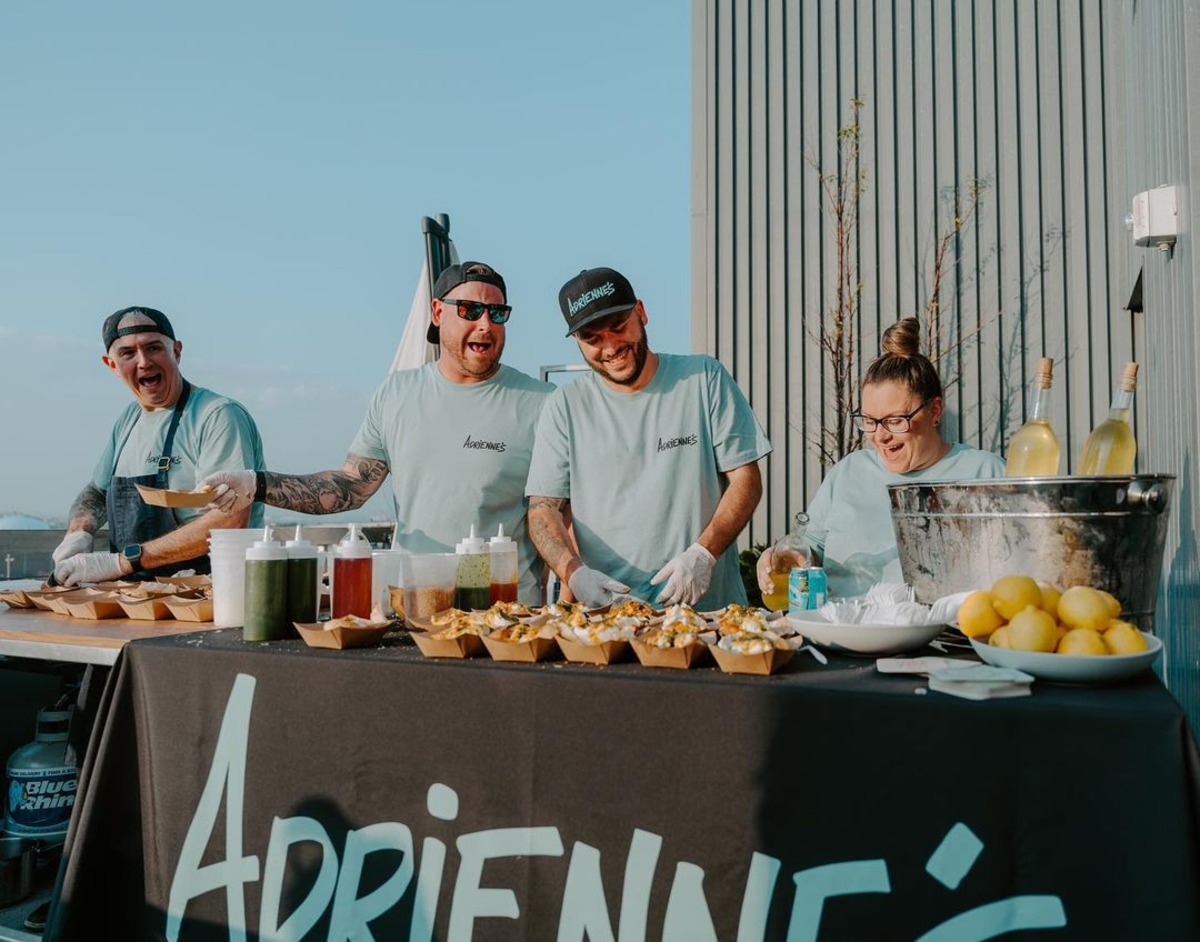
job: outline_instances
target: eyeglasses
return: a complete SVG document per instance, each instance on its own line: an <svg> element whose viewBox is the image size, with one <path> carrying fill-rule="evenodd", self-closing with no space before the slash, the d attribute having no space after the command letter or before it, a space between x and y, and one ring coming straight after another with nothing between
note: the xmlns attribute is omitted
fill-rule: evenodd
<svg viewBox="0 0 1200 942"><path fill-rule="evenodd" d="M458 316L472 322L477 321L486 313L491 323L498 325L506 323L510 317L512 309L510 305L485 303L461 299L447 298L441 298L442 303L456 305Z"/></svg>
<svg viewBox="0 0 1200 942"><path fill-rule="evenodd" d="M926 400L910 413L903 415L895 415L877 419L858 412L853 413L851 417L860 431L868 433L874 432L878 426L882 425L888 432L895 434L904 433L910 430L912 418L933 400Z"/></svg>

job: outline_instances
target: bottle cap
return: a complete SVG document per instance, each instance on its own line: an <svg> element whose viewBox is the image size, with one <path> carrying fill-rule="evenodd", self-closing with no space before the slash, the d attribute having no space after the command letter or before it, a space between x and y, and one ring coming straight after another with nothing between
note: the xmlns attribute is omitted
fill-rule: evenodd
<svg viewBox="0 0 1200 942"><path fill-rule="evenodd" d="M503 547L509 545L513 545L513 541L511 537L507 536L504 532L504 527L501 523L498 528L498 532L496 536L492 537L489 542L493 548L498 546Z"/></svg>
<svg viewBox="0 0 1200 942"><path fill-rule="evenodd" d="M303 536L301 525L297 524L293 538L286 541L285 546L288 551L289 558L316 558L318 548Z"/></svg>
<svg viewBox="0 0 1200 942"><path fill-rule="evenodd" d="M476 526L472 524L470 530L470 534L456 545L456 553L460 554L481 553L486 550L486 545L484 540L476 535Z"/></svg>
<svg viewBox="0 0 1200 942"><path fill-rule="evenodd" d="M280 544L271 540L271 527L265 526L260 539L256 541L246 549L245 558L249 560L271 560L287 558L287 550Z"/></svg>
<svg viewBox="0 0 1200 942"><path fill-rule="evenodd" d="M1131 361L1125 364L1122 376L1121 383L1121 389L1128 391L1133 391L1136 386L1139 367L1137 362Z"/></svg>
<svg viewBox="0 0 1200 942"><path fill-rule="evenodd" d="M1039 361L1037 380L1039 386L1046 389L1050 388L1052 384L1053 370L1053 358L1043 357Z"/></svg>
<svg viewBox="0 0 1200 942"><path fill-rule="evenodd" d="M371 558L371 545L359 530L359 524L351 523L348 532L338 544L336 550L336 555L343 558Z"/></svg>

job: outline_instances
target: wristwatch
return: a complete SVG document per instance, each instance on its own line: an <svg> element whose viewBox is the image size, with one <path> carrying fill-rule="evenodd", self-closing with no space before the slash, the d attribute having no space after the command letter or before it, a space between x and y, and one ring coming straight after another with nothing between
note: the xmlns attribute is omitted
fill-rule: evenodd
<svg viewBox="0 0 1200 942"><path fill-rule="evenodd" d="M135 544L126 545L121 552L122 557L131 565L132 572L139 572L143 570L142 561L143 550L141 544Z"/></svg>

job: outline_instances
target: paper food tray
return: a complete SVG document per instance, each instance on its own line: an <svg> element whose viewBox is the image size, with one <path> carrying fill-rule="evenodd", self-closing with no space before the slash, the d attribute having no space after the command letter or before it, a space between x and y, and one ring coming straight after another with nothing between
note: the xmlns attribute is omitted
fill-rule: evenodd
<svg viewBox="0 0 1200 942"><path fill-rule="evenodd" d="M657 648L635 639L631 644L640 663L647 668L690 669L702 661L708 652L704 642L697 641L684 647Z"/></svg>
<svg viewBox="0 0 1200 942"><path fill-rule="evenodd" d="M198 508L207 506L215 497L215 492L211 491L197 492L147 487L139 484L136 487L144 502L149 505L171 508Z"/></svg>
<svg viewBox="0 0 1200 942"><path fill-rule="evenodd" d="M707 646L722 672L734 674L769 675L778 671L792 659L795 652L790 646L777 646L768 651L756 654L744 654L728 651L710 643Z"/></svg>
<svg viewBox="0 0 1200 942"><path fill-rule="evenodd" d="M318 648L343 649L368 646L378 643L392 627L391 622L380 624L374 624L362 627L352 626L341 626L330 629L325 628L322 623L310 624L294 623L295 628L308 646Z"/></svg>
<svg viewBox="0 0 1200 942"><path fill-rule="evenodd" d="M423 655L429 658L447 658L464 659L478 656L484 653L482 638L474 634L466 634L450 639L435 639L422 632L412 632L411 637Z"/></svg>
<svg viewBox="0 0 1200 942"><path fill-rule="evenodd" d="M528 663L532 663L544 660L558 649L555 639L552 635L535 637L527 641L519 642L501 641L486 637L482 640L492 660Z"/></svg>
<svg viewBox="0 0 1200 942"><path fill-rule="evenodd" d="M554 637L565 658L570 662L606 665L628 658L630 642L623 640L606 641L592 646L559 634Z"/></svg>

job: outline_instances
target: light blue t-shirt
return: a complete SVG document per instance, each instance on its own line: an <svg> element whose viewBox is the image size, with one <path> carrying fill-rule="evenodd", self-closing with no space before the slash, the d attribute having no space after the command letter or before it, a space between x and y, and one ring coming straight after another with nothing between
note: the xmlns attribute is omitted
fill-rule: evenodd
<svg viewBox="0 0 1200 942"><path fill-rule="evenodd" d="M633 595L653 602L663 588L649 581L664 564L694 543L711 519L724 492L723 473L755 461L769 453L772 447L741 391L726 370L711 356L661 354L654 376L646 387L632 394L612 390L593 372L555 391L542 411L526 494L569 499L576 539L584 563L628 585ZM708 592L696 605L702 610L747 600L739 572L736 545L732 544L717 561Z"/></svg>
<svg viewBox="0 0 1200 942"><path fill-rule="evenodd" d="M995 478L1004 476L1004 460L991 453L957 442L940 461L925 469L904 473L887 470L875 449L866 447L843 458L827 474L808 509L809 521L807 536L809 543L823 555L830 597L848 598L861 595L878 582L903 583L887 485Z"/></svg>
<svg viewBox="0 0 1200 942"><path fill-rule="evenodd" d="M495 375L481 383L459 384L444 378L435 362L419 368L392 372L375 391L361 426L349 449L354 454L387 462L397 514L396 547L415 553L452 552L475 524L477 535L487 538L497 535L499 525L518 544L519 598L527 604L541 604L541 565L527 532L525 486L539 413L553 387L503 365Z"/></svg>
<svg viewBox="0 0 1200 942"><path fill-rule="evenodd" d="M262 442L254 420L240 403L201 387L193 386L181 414L172 449L172 461L166 484L171 489L190 490L206 477L217 472L265 468ZM113 477L132 477L155 473L173 413L171 408L146 412L134 401L123 411L114 426L108 442L93 471L92 484L105 493ZM176 508L172 511L177 522L183 524L205 512L205 508ZM263 504L254 503L248 526L262 526Z"/></svg>

